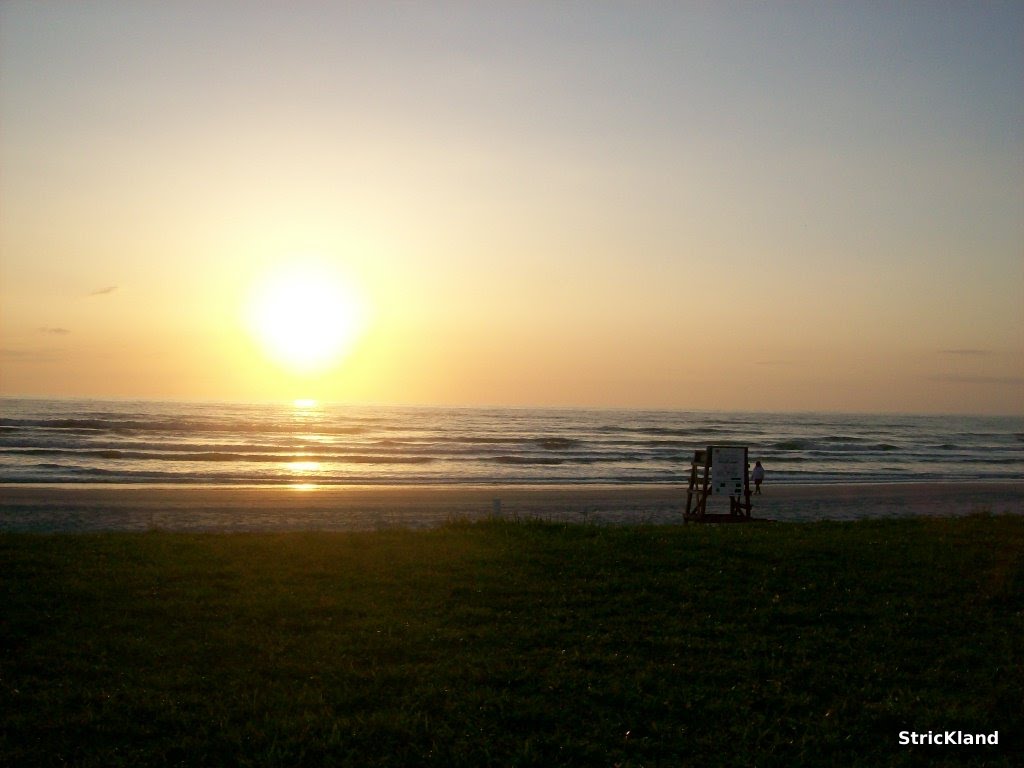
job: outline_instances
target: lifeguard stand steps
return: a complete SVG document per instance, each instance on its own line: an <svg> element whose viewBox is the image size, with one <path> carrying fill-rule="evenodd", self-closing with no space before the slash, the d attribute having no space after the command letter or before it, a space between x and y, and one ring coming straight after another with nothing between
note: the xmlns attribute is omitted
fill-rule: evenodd
<svg viewBox="0 0 1024 768"><path fill-rule="evenodd" d="M706 522L721 523L744 522L770 522L752 516L751 492L749 479L748 446L718 445L695 450L688 485L684 522ZM729 513L708 513L707 508L708 498L711 494L729 494Z"/></svg>

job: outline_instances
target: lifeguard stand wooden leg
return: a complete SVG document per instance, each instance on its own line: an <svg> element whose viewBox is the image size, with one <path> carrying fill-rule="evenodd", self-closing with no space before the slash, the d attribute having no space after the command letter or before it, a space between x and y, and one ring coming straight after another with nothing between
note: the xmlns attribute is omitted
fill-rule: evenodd
<svg viewBox="0 0 1024 768"><path fill-rule="evenodd" d="M688 486L686 507L684 513L684 521L695 520L702 520L706 512L707 497L710 491L710 471L711 451L697 450L694 454Z"/></svg>

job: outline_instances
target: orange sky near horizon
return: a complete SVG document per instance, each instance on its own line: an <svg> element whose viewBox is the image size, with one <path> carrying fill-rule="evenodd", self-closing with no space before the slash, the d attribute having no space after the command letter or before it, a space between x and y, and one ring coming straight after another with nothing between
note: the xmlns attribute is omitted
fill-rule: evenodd
<svg viewBox="0 0 1024 768"><path fill-rule="evenodd" d="M1023 414L1024 402L1024 7L1010 2L963 7L716 3L653 6L568 4L139 4L105 1L88 4L9 2L0 12L0 396L323 401L368 403ZM356 335L325 365L300 371L272 355L267 330L253 332L252 303L267 277L313 263L341 274L361 312ZM326 327L350 322L295 298L269 322L300 321L277 334L315 347Z"/></svg>

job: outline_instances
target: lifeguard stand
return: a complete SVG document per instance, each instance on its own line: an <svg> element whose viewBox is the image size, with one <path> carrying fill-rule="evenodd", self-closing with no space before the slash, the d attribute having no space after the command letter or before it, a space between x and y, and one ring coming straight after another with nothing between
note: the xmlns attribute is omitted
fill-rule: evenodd
<svg viewBox="0 0 1024 768"><path fill-rule="evenodd" d="M748 446L718 445L695 451L690 474L684 518L684 522L745 522L751 519L751 495L749 479ZM707 514L708 496L729 493L729 514Z"/></svg>

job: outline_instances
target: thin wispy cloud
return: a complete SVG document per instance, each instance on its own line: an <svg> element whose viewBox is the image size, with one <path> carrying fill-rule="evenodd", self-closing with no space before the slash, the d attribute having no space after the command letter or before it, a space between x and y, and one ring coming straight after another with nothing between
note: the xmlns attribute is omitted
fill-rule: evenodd
<svg viewBox="0 0 1024 768"><path fill-rule="evenodd" d="M61 355L53 350L25 349L4 348L0 350L0 360L11 362L38 363L47 363L57 361Z"/></svg>
<svg viewBox="0 0 1024 768"><path fill-rule="evenodd" d="M39 327L38 332L46 334L60 336L67 335L71 333L69 329L61 327Z"/></svg>
<svg viewBox="0 0 1024 768"><path fill-rule="evenodd" d="M1024 377L1016 376L983 376L961 375L936 375L928 378L933 381L947 382L965 384L990 385L1013 385L1024 386Z"/></svg>
<svg viewBox="0 0 1024 768"><path fill-rule="evenodd" d="M954 348L938 350L940 354L950 356L978 357L991 355L992 351L988 349L978 348Z"/></svg>
<svg viewBox="0 0 1024 768"><path fill-rule="evenodd" d="M113 285L112 286L108 286L92 291L87 295L91 296L98 296L111 294L117 290L119 286Z"/></svg>

